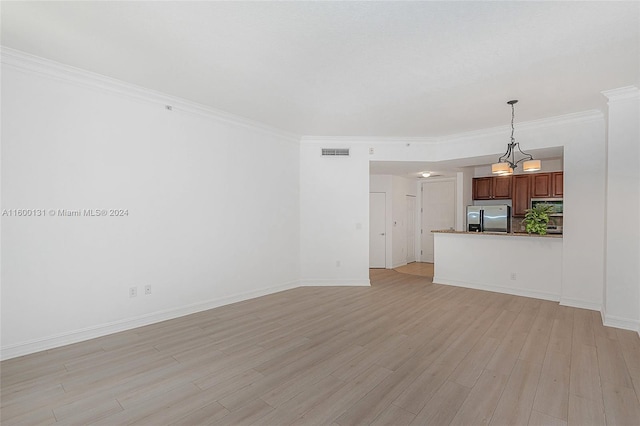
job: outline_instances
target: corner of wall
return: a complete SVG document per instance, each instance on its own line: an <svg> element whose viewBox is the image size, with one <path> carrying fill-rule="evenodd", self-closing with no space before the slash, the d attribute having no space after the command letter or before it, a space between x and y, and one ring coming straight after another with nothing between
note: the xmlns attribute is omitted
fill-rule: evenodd
<svg viewBox="0 0 640 426"><path fill-rule="evenodd" d="M212 309L218 307L302 286L299 281L292 281L284 284L241 293L230 296L219 298L155 312L135 317L61 333L43 338L30 340L25 342L3 346L0 350L0 360L4 360L79 342L160 322Z"/></svg>

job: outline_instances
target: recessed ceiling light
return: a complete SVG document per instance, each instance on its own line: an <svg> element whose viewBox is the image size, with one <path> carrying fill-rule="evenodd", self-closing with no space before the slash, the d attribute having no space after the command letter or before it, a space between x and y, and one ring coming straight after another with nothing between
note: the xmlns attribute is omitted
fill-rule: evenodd
<svg viewBox="0 0 640 426"><path fill-rule="evenodd" d="M425 172L421 173L421 176L426 178L431 176L431 172Z"/></svg>

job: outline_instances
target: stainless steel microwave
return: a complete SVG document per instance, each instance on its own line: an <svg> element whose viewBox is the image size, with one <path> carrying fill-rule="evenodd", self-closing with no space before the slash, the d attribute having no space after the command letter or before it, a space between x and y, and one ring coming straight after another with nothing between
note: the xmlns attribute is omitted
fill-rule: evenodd
<svg viewBox="0 0 640 426"><path fill-rule="evenodd" d="M550 205L554 207L554 213L549 216L563 216L563 198L531 198L531 209L537 205L542 204L546 204Z"/></svg>

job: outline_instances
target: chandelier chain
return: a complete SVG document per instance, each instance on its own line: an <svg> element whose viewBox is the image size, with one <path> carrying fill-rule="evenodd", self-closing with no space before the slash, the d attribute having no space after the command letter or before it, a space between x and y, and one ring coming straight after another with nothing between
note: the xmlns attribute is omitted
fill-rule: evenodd
<svg viewBox="0 0 640 426"><path fill-rule="evenodd" d="M512 174L513 170L517 168L519 164L524 162L523 166L525 171L531 171L540 170L540 160L535 161L532 155L523 151L515 140L514 136L515 128L514 124L515 118L515 104L519 100L511 100L507 102L512 107L511 126L511 132L510 143L507 144L507 150L504 155L498 158L498 163L492 164L492 173L497 174ZM520 159L516 159L516 154L519 153L521 157Z"/></svg>
<svg viewBox="0 0 640 426"><path fill-rule="evenodd" d="M514 135L514 122L515 110L513 102L511 105L512 109L511 128L511 143L513 143L515 142Z"/></svg>

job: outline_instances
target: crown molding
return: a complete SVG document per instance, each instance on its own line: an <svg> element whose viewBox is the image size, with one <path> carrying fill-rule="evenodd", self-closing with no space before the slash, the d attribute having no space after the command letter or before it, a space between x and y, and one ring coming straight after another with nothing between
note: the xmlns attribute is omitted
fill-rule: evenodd
<svg viewBox="0 0 640 426"><path fill-rule="evenodd" d="M510 126L506 125L495 127L448 135L436 137L377 137L355 136L301 136L300 143L332 143L330 142L343 143L348 142L354 144L393 144L410 143L436 145L465 141L471 139L478 139L483 137L502 136L510 132ZM518 123L517 127L519 131L523 130L527 131L571 124L602 120L604 119L604 115L602 111L598 110L590 110L586 111Z"/></svg>
<svg viewBox="0 0 640 426"><path fill-rule="evenodd" d="M581 123L603 120L604 116L603 112L599 110L590 110L585 111L523 122L517 123L517 131L530 131L552 127ZM510 126L505 125L496 127L444 136L440 140L441 143L447 143L477 139L483 137L502 136L512 131Z"/></svg>
<svg viewBox="0 0 640 426"><path fill-rule="evenodd" d="M619 88L603 91L601 92L610 102L633 99L640 99L640 89L635 86L627 86Z"/></svg>
<svg viewBox="0 0 640 426"><path fill-rule="evenodd" d="M214 108L181 98L169 95L89 71L60 63L0 45L0 61L3 65L12 67L21 71L33 73L54 79L64 81L82 87L118 95L123 97L171 107L175 111L182 111L249 128L283 138L290 142L299 143L300 136L271 126Z"/></svg>

